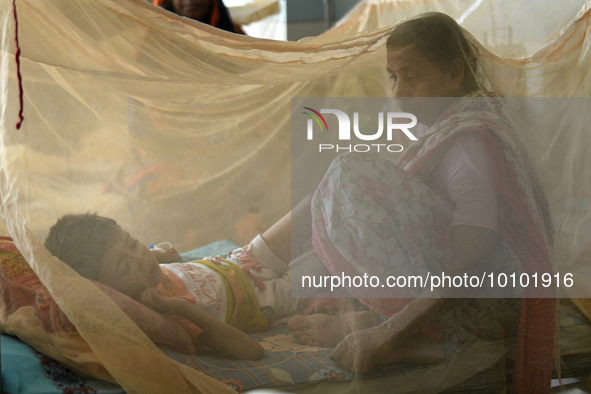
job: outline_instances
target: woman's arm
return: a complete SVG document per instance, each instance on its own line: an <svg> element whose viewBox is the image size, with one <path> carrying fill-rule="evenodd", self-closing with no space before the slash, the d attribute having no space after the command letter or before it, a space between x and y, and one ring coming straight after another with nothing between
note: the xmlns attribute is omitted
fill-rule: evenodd
<svg viewBox="0 0 591 394"><path fill-rule="evenodd" d="M442 289L437 295L427 292L413 300L403 309L379 326L350 334L337 345L331 357L335 361L350 371L363 372L369 371L372 367L385 352L392 351L406 339L417 334L431 321L440 317L448 310L457 304L462 298L444 298L453 294ZM453 236L454 258L447 266L445 270L446 274L452 276L473 272L472 267L488 257L492 251L497 236L494 231L486 228L463 225L453 227Z"/></svg>
<svg viewBox="0 0 591 394"><path fill-rule="evenodd" d="M163 297L158 294L156 289L149 289L144 292L141 299L143 304L160 313L165 314L172 314L183 317L203 330L198 339L199 343L208 347L227 358L245 360L259 360L264 355L264 350L260 344L250 336L230 325L201 310L187 300L178 298L169 298Z"/></svg>

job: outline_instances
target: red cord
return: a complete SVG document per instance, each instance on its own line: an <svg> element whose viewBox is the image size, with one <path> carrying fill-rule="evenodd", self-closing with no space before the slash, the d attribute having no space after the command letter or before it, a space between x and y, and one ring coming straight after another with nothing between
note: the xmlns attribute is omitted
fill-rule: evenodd
<svg viewBox="0 0 591 394"><path fill-rule="evenodd" d="M19 120L16 125L16 129L20 130L21 127L24 120L23 111L23 97L24 95L22 81L22 76L20 70L20 58L21 50L19 45L18 32L18 21L16 7L16 0L13 0L13 12L15 23L15 34L16 52L15 57L17 68L17 72L19 91L19 101L20 105L19 116Z"/></svg>

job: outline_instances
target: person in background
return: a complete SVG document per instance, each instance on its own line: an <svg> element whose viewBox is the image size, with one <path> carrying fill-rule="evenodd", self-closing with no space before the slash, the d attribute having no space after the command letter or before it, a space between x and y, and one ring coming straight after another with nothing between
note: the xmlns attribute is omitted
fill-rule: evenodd
<svg viewBox="0 0 591 394"><path fill-rule="evenodd" d="M375 275L384 284L387 278L427 277L431 274L462 275L501 273L552 274L552 223L544 190L536 170L509 119L504 115L501 100L482 86L477 41L451 17L441 13L426 13L405 20L394 28L387 42L387 69L390 74L392 91L399 108L416 116L419 122L429 127L405 152L396 165L380 156L369 153L346 153L334 161L312 197L303 202L305 217L295 214L285 217L285 224L274 226L262 237L279 258L289 259L294 237L285 236L302 227L308 233L300 239L312 238L313 249L330 275L336 276ZM368 295L360 290L363 286L349 285L347 290L381 319L382 323L371 327L376 318L369 313L353 315L357 321L353 330L342 330L347 327L340 317L317 315L295 317L287 324L301 344L335 346L331 359L348 370L368 373L374 365L396 363L410 349L424 364L445 360L444 345L518 338L512 384L514 392L549 393L552 370L555 301L551 290L529 287L519 294L496 288L457 292L451 284L434 292L421 287L385 287L381 284ZM275 229L284 236L272 236Z"/></svg>
<svg viewBox="0 0 591 394"><path fill-rule="evenodd" d="M241 34L245 34L239 25L235 24L232 20L228 10L222 0L152 0L153 4L181 16L202 22L229 32Z"/></svg>

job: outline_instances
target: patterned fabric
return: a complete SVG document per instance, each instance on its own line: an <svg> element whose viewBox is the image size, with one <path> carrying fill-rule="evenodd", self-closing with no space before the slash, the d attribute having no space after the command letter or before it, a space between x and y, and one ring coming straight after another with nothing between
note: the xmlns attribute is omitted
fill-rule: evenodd
<svg viewBox="0 0 591 394"><path fill-rule="evenodd" d="M223 263L218 263L216 259L212 261L204 260L203 263L219 274L225 282L228 303L226 319L227 323L245 332L251 332L266 331L269 325L267 321L262 315L258 300L251 282L243 270L235 264L227 260L223 260Z"/></svg>
<svg viewBox="0 0 591 394"><path fill-rule="evenodd" d="M329 357L333 350L332 348L320 348L301 345L295 342L289 330L285 327L272 327L266 333L250 334L265 348L265 355L261 361L243 361L222 359L218 357L200 356L191 356L177 353L171 350L165 349L165 353L173 359L187 365L227 384L237 390L248 390L256 388L278 388L303 383L317 383L325 381L349 381L357 379L368 379L396 374L403 374L407 372L423 368L406 364L399 364L374 368L371 373L355 374L345 370L334 363ZM448 344L445 348L446 355L450 355L457 350L457 344Z"/></svg>
<svg viewBox="0 0 591 394"><path fill-rule="evenodd" d="M226 255L234 249L240 248L239 246L227 240L220 240L222 241L217 241L202 247L192 250L188 252L180 253L181 258L182 258L181 262L188 262L196 260L201 260L205 257L210 256L215 256Z"/></svg>
<svg viewBox="0 0 591 394"><path fill-rule="evenodd" d="M184 265L191 265L194 263L204 266L216 273L223 282L223 287L226 295L225 316L225 322L245 332L265 331L268 327L268 321L262 316L257 297L251 283L242 269L235 264L219 257L210 259L213 261L205 260L198 260L191 263L174 263L167 266ZM199 276L193 279L196 281L203 281L203 277ZM166 293L161 291L161 295L166 296L170 296ZM163 265L163 273L166 270ZM196 303L192 299L191 302Z"/></svg>
<svg viewBox="0 0 591 394"><path fill-rule="evenodd" d="M236 390L283 387L301 383L315 383L325 381L349 381L353 379L369 379L394 374L403 374L420 368L402 364L372 370L371 374L354 375L335 365L328 357L332 349L303 346L294 341L289 330L284 327L277 327L263 333L253 335L265 349L265 355L262 361L256 362L226 360L218 357L200 356L191 356L166 349L162 349L169 357L199 370L210 376L220 380ZM28 345L13 337L2 335L1 341L2 346L4 390L8 392L39 393L63 393L58 387L75 386L95 389L100 393L122 393L123 390L107 382L85 379L59 364L49 357L41 356ZM576 326L587 327L586 333L591 332L589 323L578 309L572 303L562 300L560 326L563 328ZM462 392L475 385L481 388L479 393L483 393L482 388L490 387L490 380L486 372L461 385ZM580 373L581 369L591 367L589 360L577 357L569 368L575 372ZM446 343L444 348L447 358L456 352L458 344ZM569 374L564 364L562 370L563 377ZM25 381L29 390L24 389ZM589 338L590 334L583 337Z"/></svg>
<svg viewBox="0 0 591 394"><path fill-rule="evenodd" d="M31 353L40 360L40 364L44 375L53 385L64 393L94 394L98 392L83 381L82 381L78 375L74 373L69 369L65 368L54 360L31 348Z"/></svg>
<svg viewBox="0 0 591 394"><path fill-rule="evenodd" d="M442 268L454 257L451 245L451 224L452 205L404 170L376 154L357 153L340 156L332 163L314 196L312 203L315 237L315 249L329 271L334 275L340 276L342 272L350 276L366 273L380 278L380 283L386 283L387 276L414 275L441 274ZM386 288L349 287L349 291L358 298L369 296L387 298L394 292L398 298L413 298L419 296L423 289L410 287ZM384 314L389 317L394 312Z"/></svg>
<svg viewBox="0 0 591 394"><path fill-rule="evenodd" d="M316 252L332 274L338 276L344 274L352 277L363 273L380 278L380 283L385 283L388 276L415 276L440 275L453 257L451 222L453 207L449 202L401 168L377 155L369 154L348 154L340 157L332 164L318 189L317 195L324 198L314 198L312 204L315 223L314 234L321 243L315 246ZM431 327L425 333L433 337L456 342L470 341L476 338L497 339L508 331L516 333L520 301L504 293L504 299L466 299L452 309L441 319L439 328ZM382 316L389 317L428 288L400 288L377 287L371 289L353 286L347 289L361 302ZM487 270L499 272L519 272L520 266L510 247L502 242L496 246ZM478 288L478 292L484 292L487 288Z"/></svg>
<svg viewBox="0 0 591 394"><path fill-rule="evenodd" d="M82 377L70 369L62 365L52 358L44 355L25 343L14 337L1 335L2 363L3 392L25 394L118 394L126 392L120 386L104 381Z"/></svg>
<svg viewBox="0 0 591 394"><path fill-rule="evenodd" d="M227 317L227 299L225 286L225 282L219 274L197 260L193 262L183 263L161 264L160 267L163 275L160 283L157 287L159 294L164 297L178 298L187 300L201 310L221 321L225 321Z"/></svg>
<svg viewBox="0 0 591 394"><path fill-rule="evenodd" d="M402 166L411 174L424 181L429 178L438 165L446 150L460 134L471 132L479 132L484 139L487 150L492 157L496 184L497 188L508 205L501 210L499 232L512 246L525 268L534 272L552 272L551 250L553 241L551 220L548 205L543 188L527 154L525 149L517 138L512 126L503 114L501 102L492 97L484 97L480 94L473 97L460 99L441 116L439 122L431 128L430 132L410 147L401 158L398 164ZM542 291L534 296L553 295Z"/></svg>
<svg viewBox="0 0 591 394"><path fill-rule="evenodd" d="M499 223L499 233L511 246L526 272L553 273L552 262L553 234L548 204L542 186L523 145L517 138L512 126L503 113L500 101L482 92L478 92L471 97L459 100L444 113L428 135L409 148L399 163L415 176L424 179L438 164L447 147L459 135L466 132L479 132L484 138L486 147L492 159L496 186L506 203L502 208ZM528 299L523 301L519 325L519 342L513 384L516 393L527 392L541 393L548 391L547 383L551 378L554 331L554 316L555 300L551 298ZM526 289L525 297L554 297L553 288L533 287Z"/></svg>
<svg viewBox="0 0 591 394"><path fill-rule="evenodd" d="M497 270L519 273L522 268L525 272L552 273L551 249L552 245L551 221L544 192L524 148L516 137L511 125L503 114L500 101L478 91L474 96L457 100L438 120L426 135L409 147L396 166L374 157L358 155L345 155L334 162L316 192L312 202L314 245L317 254L333 274L358 275L366 272L372 275L416 275L441 272L454 255L451 246L451 205L424 185L435 173L444 154L458 136L470 132L479 132L492 159L496 186L503 198L499 223L499 233L503 240L495 248ZM554 299L544 299L528 299L522 302L519 326L519 342L514 385L518 392L545 392L551 377ZM408 303L405 299L368 298L360 300L383 316L390 316ZM482 307L494 314L494 301L479 300L464 304L454 321L460 323L482 315ZM516 303L515 299L504 302L508 315L496 314L500 319L488 317L497 322L480 333L485 337L503 329L503 320L509 320ZM552 297L551 289L527 289L526 297ZM398 297L416 297L419 292L399 292ZM376 296L380 298L381 289L376 289Z"/></svg>

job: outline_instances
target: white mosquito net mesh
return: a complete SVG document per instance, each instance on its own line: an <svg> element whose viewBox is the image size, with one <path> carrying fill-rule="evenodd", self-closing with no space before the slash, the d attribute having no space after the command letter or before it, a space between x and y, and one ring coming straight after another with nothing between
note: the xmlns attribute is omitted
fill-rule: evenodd
<svg viewBox="0 0 591 394"><path fill-rule="evenodd" d="M485 85L509 97L588 97L591 90L589 36L591 17L590 4L583 1L537 2L492 0L422 1L362 1L341 23L323 35L294 42L278 42L231 34L166 12L142 0L115 1L16 0L24 122L17 130L20 109L13 0L0 0L1 47L0 168L1 218L7 235L11 236L27 261L92 350L104 369L86 368L84 361L73 360L56 335L48 342L37 339L33 323L14 315L3 317L4 330L27 340L49 355L85 373L117 382L129 392L221 392L230 388L166 357L108 297L46 251L42 243L51 225L64 213L94 212L112 218L145 244L169 241L181 252L224 238L243 245L262 232L292 208L290 130L291 97L391 97L386 68L386 41L393 25L408 16L427 11L442 11L452 16L478 40ZM587 294L591 231L588 205L591 194L591 167L585 164L591 147L588 124L583 117L559 123L553 131L540 134L526 127L520 136L542 175L555 225L555 270L577 272L580 294ZM435 378L430 393L445 388ZM546 112L540 121L553 118Z"/></svg>

